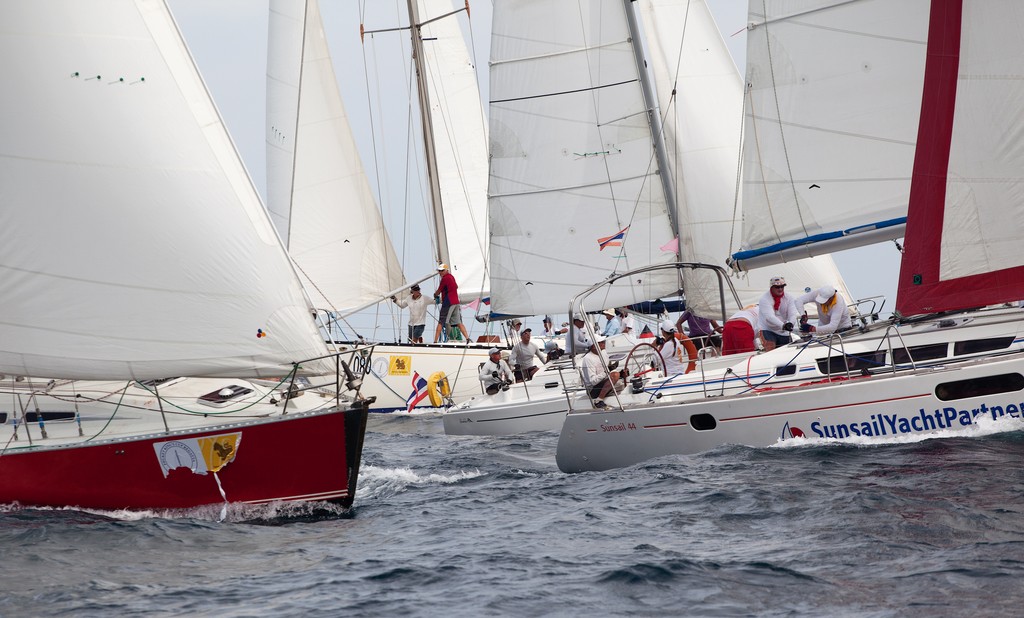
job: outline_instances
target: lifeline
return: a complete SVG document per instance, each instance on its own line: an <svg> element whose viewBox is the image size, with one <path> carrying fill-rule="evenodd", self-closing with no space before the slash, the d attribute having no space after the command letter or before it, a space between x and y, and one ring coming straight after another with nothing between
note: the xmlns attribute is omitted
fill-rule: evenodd
<svg viewBox="0 0 1024 618"><path fill-rule="evenodd" d="M895 414L872 414L869 421L859 423L824 425L818 420L811 423L811 431L819 437L839 439L854 436L864 436L868 437L914 433L952 428L955 422L962 426L969 426L978 416L989 415L995 420L1006 415L1020 419L1024 403L1001 406L988 406L983 403L980 407L969 410L959 410L948 406L929 414L922 407L918 415L906 417Z"/></svg>

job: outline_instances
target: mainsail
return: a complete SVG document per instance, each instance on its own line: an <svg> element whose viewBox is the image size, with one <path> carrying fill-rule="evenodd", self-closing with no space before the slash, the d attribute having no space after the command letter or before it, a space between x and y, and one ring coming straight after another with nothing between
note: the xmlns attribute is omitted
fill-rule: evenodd
<svg viewBox="0 0 1024 618"><path fill-rule="evenodd" d="M452 273L456 276L463 301L489 295L490 286L487 271L487 128L474 65L461 29L454 0L417 0L423 56L419 78L425 82L432 143L438 177L444 237L438 240L445 243Z"/></svg>
<svg viewBox="0 0 1024 618"><path fill-rule="evenodd" d="M363 168L338 87L316 0L271 0L269 24L267 95L268 125L267 132L268 208L317 305L341 312L370 304L403 285L404 276Z"/></svg>
<svg viewBox="0 0 1024 618"><path fill-rule="evenodd" d="M722 264L732 242L739 240L742 209L736 198L736 184L740 149L743 90L741 78L705 0L642 0L636 4L643 19L651 70L655 80L671 166L669 170L676 192L677 208L681 211L680 252L682 261ZM825 255L754 270L732 278L742 306L755 303L766 290L771 276L783 276L792 284L803 287L834 286L847 298L852 298L831 256ZM687 307L706 317L721 316L722 310L718 279L708 271L699 270L686 273L684 285ZM737 308L727 303L726 312Z"/></svg>
<svg viewBox="0 0 1024 618"><path fill-rule="evenodd" d="M0 35L0 58L12 85L0 91L0 108L5 109L0 159L0 296L4 299L0 330L0 372L5 374L88 379L139 379L186 375L284 375L295 361L327 354L297 277L174 23L162 0L117 0L88 4L73 0L39 0L10 11Z"/></svg>
<svg viewBox="0 0 1024 618"><path fill-rule="evenodd" d="M633 9L621 0L581 2L561 0L537 3L495 2L491 54L490 109L491 168L488 192L491 233L490 270L494 313L529 315L563 312L571 297L615 273L676 260L674 224L655 154L655 142L626 11ZM608 295L598 300L601 306L621 305L673 294L680 288L676 278L663 273L608 287Z"/></svg>
<svg viewBox="0 0 1024 618"><path fill-rule="evenodd" d="M928 0L889 2L883 0L839 1L810 0L803 2L751 2L749 18L743 176L743 243L733 258L742 269L899 238L903 235L917 134L927 33Z"/></svg>

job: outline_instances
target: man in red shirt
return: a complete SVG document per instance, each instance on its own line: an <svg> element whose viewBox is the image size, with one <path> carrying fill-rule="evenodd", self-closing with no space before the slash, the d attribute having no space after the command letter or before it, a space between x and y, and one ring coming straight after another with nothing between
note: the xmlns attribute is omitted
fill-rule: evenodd
<svg viewBox="0 0 1024 618"><path fill-rule="evenodd" d="M458 286L454 276L450 273L446 264L439 264L437 270L441 275L441 279L437 289L433 295L435 300L439 299L441 303L441 308L438 318L438 324L435 334L435 344L439 341L443 327L458 326L464 341L469 342L468 333L462 321L461 314L461 308L458 293Z"/></svg>

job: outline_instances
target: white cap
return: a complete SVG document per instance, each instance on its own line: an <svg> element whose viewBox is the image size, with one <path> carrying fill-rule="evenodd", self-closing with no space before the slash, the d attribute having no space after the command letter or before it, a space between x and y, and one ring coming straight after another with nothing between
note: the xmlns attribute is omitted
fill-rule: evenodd
<svg viewBox="0 0 1024 618"><path fill-rule="evenodd" d="M491 347L489 351L489 355L494 355L492 354L500 353L500 351L498 348L494 347Z"/></svg>
<svg viewBox="0 0 1024 618"><path fill-rule="evenodd" d="M437 270L439 271L443 271L448 270L448 266L444 263L440 263L439 265L438 263Z"/></svg>
<svg viewBox="0 0 1024 618"><path fill-rule="evenodd" d="M661 330L665 332L674 333L676 330L676 325L669 320L664 320L660 326Z"/></svg>
<svg viewBox="0 0 1024 618"><path fill-rule="evenodd" d="M816 297L815 302L822 304L826 302L833 297L836 293L836 289L831 286L826 286L819 289Z"/></svg>

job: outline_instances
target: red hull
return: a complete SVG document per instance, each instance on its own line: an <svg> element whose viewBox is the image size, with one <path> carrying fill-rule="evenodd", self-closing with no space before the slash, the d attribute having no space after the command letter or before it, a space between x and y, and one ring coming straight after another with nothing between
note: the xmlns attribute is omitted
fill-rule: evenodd
<svg viewBox="0 0 1024 618"><path fill-rule="evenodd" d="M368 410L364 409L302 413L266 420L230 423L215 427L121 440L99 441L76 445L9 450L0 455L0 503L18 503L28 506L67 506L108 510L133 509L180 509L225 502L240 503L261 503L273 501L328 501L350 506L354 497ZM235 433L241 435L234 458L216 474L226 496L222 496L214 473L198 474L187 468L175 468L165 475L154 444Z"/></svg>

